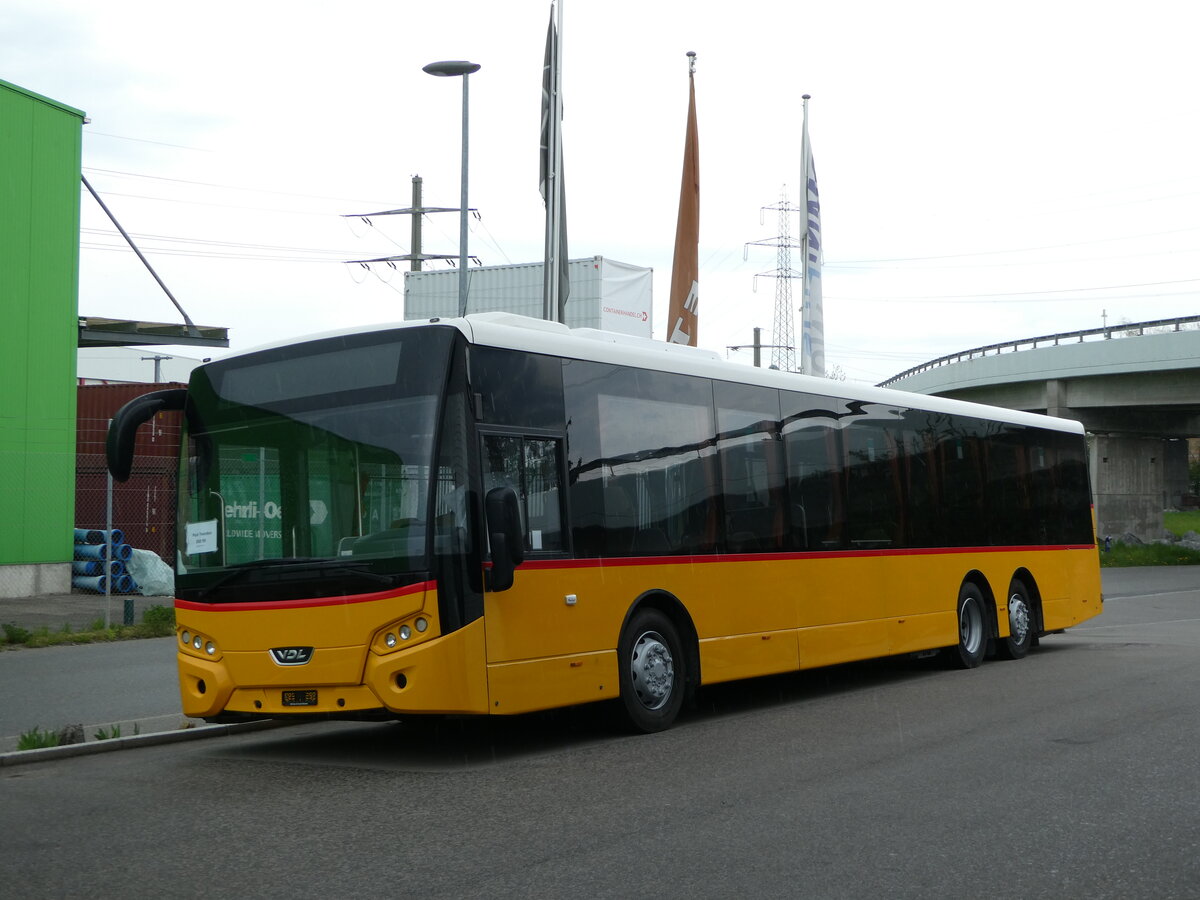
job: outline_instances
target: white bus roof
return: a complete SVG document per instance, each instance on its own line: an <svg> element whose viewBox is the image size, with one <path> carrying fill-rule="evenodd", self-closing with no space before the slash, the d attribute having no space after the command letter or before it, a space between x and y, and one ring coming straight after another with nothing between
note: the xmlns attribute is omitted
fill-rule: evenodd
<svg viewBox="0 0 1200 900"><path fill-rule="evenodd" d="M1001 421L1013 424L1083 434L1083 427L1077 421L1015 410L849 382L754 367L728 361L714 351L588 328L571 329L562 324L503 312L486 312L455 318L415 320L343 329L267 344L224 357L221 362L263 350L343 336L439 324L457 328L473 344L736 382L820 395Z"/></svg>

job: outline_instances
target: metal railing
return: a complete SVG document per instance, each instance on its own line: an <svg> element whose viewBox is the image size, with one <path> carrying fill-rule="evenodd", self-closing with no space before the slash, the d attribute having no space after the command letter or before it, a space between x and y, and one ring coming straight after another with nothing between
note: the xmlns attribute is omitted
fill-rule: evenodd
<svg viewBox="0 0 1200 900"><path fill-rule="evenodd" d="M1169 329L1176 332L1184 330L1183 326L1193 324L1200 326L1200 314L1168 319L1153 320L1139 323L1125 323L1097 328L1008 341L974 348L945 356L920 364L880 382L877 386L887 387L907 377L943 366L992 355L1066 343L1080 343L1090 340L1103 340L1144 335L1147 329Z"/></svg>

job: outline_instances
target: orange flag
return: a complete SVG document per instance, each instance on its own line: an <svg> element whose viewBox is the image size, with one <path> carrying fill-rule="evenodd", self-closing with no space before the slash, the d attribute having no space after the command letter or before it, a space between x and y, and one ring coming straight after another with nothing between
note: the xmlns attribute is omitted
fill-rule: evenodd
<svg viewBox="0 0 1200 900"><path fill-rule="evenodd" d="M694 82L695 52L689 52L689 100L682 179L676 232L668 318L668 342L697 346L699 194L699 154Z"/></svg>

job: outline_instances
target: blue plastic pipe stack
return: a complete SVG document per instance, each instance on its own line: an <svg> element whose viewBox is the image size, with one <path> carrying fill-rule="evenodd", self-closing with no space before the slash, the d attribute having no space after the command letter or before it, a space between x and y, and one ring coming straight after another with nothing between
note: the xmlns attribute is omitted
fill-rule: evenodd
<svg viewBox="0 0 1200 900"><path fill-rule="evenodd" d="M137 591L137 585L127 571L124 564L132 557L132 547L125 541L122 529L113 529L111 533L111 559L108 558L109 548L109 532L98 529L84 529L76 528L73 535L75 539L72 586L78 589L105 593L107 583L109 593L125 594Z"/></svg>

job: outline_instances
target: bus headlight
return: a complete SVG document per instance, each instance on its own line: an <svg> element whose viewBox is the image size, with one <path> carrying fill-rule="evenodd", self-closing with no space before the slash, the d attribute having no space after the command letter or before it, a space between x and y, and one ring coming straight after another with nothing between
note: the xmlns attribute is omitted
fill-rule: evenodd
<svg viewBox="0 0 1200 900"><path fill-rule="evenodd" d="M372 635L371 644L372 651L379 654L385 654L406 649L436 636L437 632L437 618L428 612L420 612L405 618L385 624Z"/></svg>
<svg viewBox="0 0 1200 900"><path fill-rule="evenodd" d="M181 644L181 651L190 654L215 660L220 658L221 654L215 641L207 636L193 631L189 628L180 628L179 637Z"/></svg>

